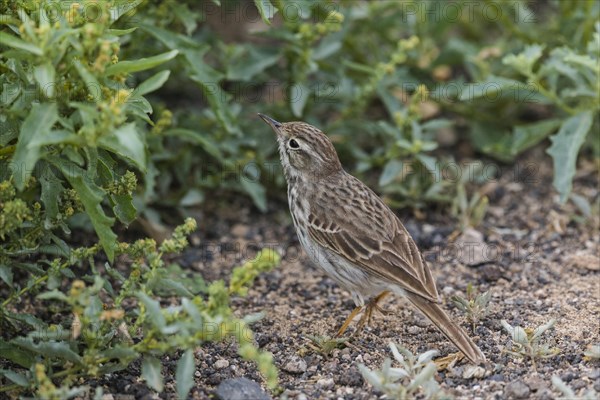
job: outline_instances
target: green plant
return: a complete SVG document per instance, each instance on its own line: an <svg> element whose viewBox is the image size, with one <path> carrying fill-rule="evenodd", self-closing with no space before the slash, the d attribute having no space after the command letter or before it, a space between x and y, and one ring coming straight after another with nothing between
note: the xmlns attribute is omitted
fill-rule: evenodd
<svg viewBox="0 0 600 400"><path fill-rule="evenodd" d="M60 393L66 396L68 387L83 378L97 377L124 369L140 358L142 362L142 377L151 388L160 393L164 388L159 358L163 355L181 352L176 374L178 395L184 398L192 385L195 368L193 349L208 341L220 341L232 338L237 341L241 357L256 361L271 388L277 384L277 373L270 354L257 350L249 325L261 315L252 315L240 318L234 316L229 304L230 296L245 295L248 287L259 273L268 270L278 263L279 257L274 251L263 250L254 259L234 269L228 286L222 281L216 281L207 286L205 292L192 292L186 279L172 279L164 261L165 255L180 252L187 246L186 236L196 228L195 220L189 219L175 230L174 235L159 246L151 239L141 239L131 244L119 243L116 247L116 254L127 257L126 267L106 263L101 270L96 267L93 259L101 249L99 245L74 250L69 257L52 259L46 270L32 270L32 276L25 287L11 286L13 294L3 301L0 307L0 323L3 327L3 337L0 341L1 358L14 366L0 371L0 375L14 384L3 385L0 391L34 391L37 396L49 398ZM42 313L17 313L14 304L25 299L45 304L59 316L73 316L60 321ZM178 301L164 308L157 298L172 298L178 296ZM57 389L51 381L64 382L63 388Z"/></svg>
<svg viewBox="0 0 600 400"><path fill-rule="evenodd" d="M530 358L534 370L536 370L536 359L545 359L553 357L559 353L558 348L552 348L548 345L540 342L541 336L547 331L554 326L556 320L552 319L549 322L534 329L528 328L523 328L518 326L514 327L504 320L501 321L502 326L511 337L512 347L505 351L514 356L521 358Z"/></svg>
<svg viewBox="0 0 600 400"><path fill-rule="evenodd" d="M489 202L487 195L482 195L478 190L474 191L470 199L468 198L467 189L468 180L473 171L471 171L467 174L463 174L456 184L456 195L451 204L450 212L458 220L459 230L462 231L470 227L477 227L483 220L485 216ZM479 168L482 164L478 164Z"/></svg>
<svg viewBox="0 0 600 400"><path fill-rule="evenodd" d="M134 88L126 87L125 82L129 74L153 68L176 57L177 50L131 61L119 59L120 45L119 38L133 31L114 28L123 12L135 8L136 4L119 1L72 3L52 14L57 3L45 1L13 3L0 33L0 42L7 50L2 52L0 83L6 90L2 98L0 177L6 186L14 186L16 194L6 187L5 192L13 198L3 210L6 215L3 235L9 239L1 245L0 264L6 264L8 259L48 248L52 244L64 251L65 245L52 231L69 232L67 220L76 212L91 223L109 260L114 258L116 238L113 228L116 220L124 224L132 222L137 216L132 195L137 183L136 177L128 168L144 173L147 167L146 141L152 108L143 95L159 88L169 78L169 71L158 72ZM84 10L91 5L97 8L98 16L93 22L85 18ZM34 204L27 212L23 203Z"/></svg>
<svg viewBox="0 0 600 400"><path fill-rule="evenodd" d="M561 393L563 397L559 397L561 398L571 400L592 400L597 398L597 394L595 390L591 389L587 391L581 396L577 396L575 392L563 381L558 376L554 375L551 379L554 387Z"/></svg>
<svg viewBox="0 0 600 400"><path fill-rule="evenodd" d="M433 349L417 356L413 355L410 351L402 347L398 347L394 344L390 342L390 348L395 359L400 365L400 367L392 367L392 361L388 358L385 359L381 371L371 370L362 364L358 364L359 369L364 378L377 390L381 391L388 397L401 400L414 398L421 395L428 399L445 399L450 397L443 392L434 378L438 368L431 359L439 353Z"/></svg>
<svg viewBox="0 0 600 400"><path fill-rule="evenodd" d="M581 41L547 42L548 36L533 37L525 33L524 26L517 26L504 18L501 23L510 25L511 30L522 33L521 51L516 54L507 54L501 60L501 65L482 61L476 67L480 76L477 83L468 85L460 96L460 100L484 103L483 96L493 96L497 103L510 103L506 108L523 103L536 104L554 109L553 116L525 124L515 121L510 127L480 119L472 124L471 137L474 145L482 151L499 159L507 161L549 137L551 144L547 151L554 163L554 185L563 203L569 198L575 173L577 158L589 134L588 142L598 157L598 119L594 117L600 110L600 68L599 63L600 49L600 23L595 23L595 32L592 24L597 21L600 10L597 4L587 1L574 3L574 9L566 11L558 22L564 35L570 29L577 29ZM582 13L592 13L584 25L577 25L576 16ZM542 30L529 30L538 34Z"/></svg>
<svg viewBox="0 0 600 400"><path fill-rule="evenodd" d="M311 347L315 348L318 352L324 355L329 355L336 349L344 347L349 338L333 338L326 335L322 336L309 335L307 336L311 341Z"/></svg>
<svg viewBox="0 0 600 400"><path fill-rule="evenodd" d="M485 293L476 294L476 290L470 282L467 286L466 294L466 298L459 296L453 296L451 300L459 310L466 314L467 318L471 323L474 331L478 322L487 315L489 307L489 303L491 296L489 291L483 292Z"/></svg>
<svg viewBox="0 0 600 400"><path fill-rule="evenodd" d="M599 343L594 345L589 345L584 353L584 356L589 359L592 360L596 361L600 360L600 347Z"/></svg>

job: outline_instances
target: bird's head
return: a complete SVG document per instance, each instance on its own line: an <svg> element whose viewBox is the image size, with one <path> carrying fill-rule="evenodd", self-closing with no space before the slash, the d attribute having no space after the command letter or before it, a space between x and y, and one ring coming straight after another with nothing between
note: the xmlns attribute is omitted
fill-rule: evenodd
<svg viewBox="0 0 600 400"><path fill-rule="evenodd" d="M342 167L334 147L329 138L319 129L305 122L291 122L281 123L263 114L258 114L276 133L279 146L279 151L282 165L288 179L291 177L300 177L305 178L310 177L317 178L327 176L342 169Z"/></svg>

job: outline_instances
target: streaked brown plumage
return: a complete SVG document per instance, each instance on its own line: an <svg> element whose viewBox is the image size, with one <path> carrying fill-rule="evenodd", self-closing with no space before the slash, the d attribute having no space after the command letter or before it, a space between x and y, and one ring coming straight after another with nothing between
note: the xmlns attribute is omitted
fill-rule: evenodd
<svg viewBox="0 0 600 400"><path fill-rule="evenodd" d="M360 311L364 311L357 330L361 329L370 317L373 309L378 309L377 303L390 292L404 295L440 329L472 362L479 363L485 361L485 356L462 329L451 320L439 305L440 301L432 274L413 240L398 218L376 194L359 180L344 171L331 141L319 129L302 122L279 123L266 115L258 115L271 126L277 135L281 160L288 186L288 197L290 210L300 241L310 258L351 294L357 306L340 329L337 335L342 335L352 320Z"/></svg>

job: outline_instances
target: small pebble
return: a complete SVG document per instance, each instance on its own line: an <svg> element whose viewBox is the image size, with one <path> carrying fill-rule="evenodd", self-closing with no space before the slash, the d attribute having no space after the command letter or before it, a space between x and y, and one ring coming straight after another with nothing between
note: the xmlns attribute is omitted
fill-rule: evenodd
<svg viewBox="0 0 600 400"><path fill-rule="evenodd" d="M504 393L505 396L510 399L524 399L529 397L530 391L529 387L522 381L518 380L519 381L513 381L506 385Z"/></svg>
<svg viewBox="0 0 600 400"><path fill-rule="evenodd" d="M231 232L233 236L238 237L245 237L249 231L249 227L247 225L237 224L232 227L232 228Z"/></svg>
<svg viewBox="0 0 600 400"><path fill-rule="evenodd" d="M224 359L220 359L215 362L214 367L217 369L223 369L228 367L229 365L229 361Z"/></svg>
<svg viewBox="0 0 600 400"><path fill-rule="evenodd" d="M299 374L304 373L307 369L307 365L306 361L302 358L298 356L292 356L287 363L284 364L282 368L284 371L295 374Z"/></svg>
<svg viewBox="0 0 600 400"><path fill-rule="evenodd" d="M317 386L323 389L329 389L333 388L334 384L334 382L333 378L322 378L317 381Z"/></svg>
<svg viewBox="0 0 600 400"><path fill-rule="evenodd" d="M227 379L220 383L216 390L216 398L223 400L237 400L242 399L265 400L269 400L272 398L264 392L258 383L246 378L242 377L238 378Z"/></svg>

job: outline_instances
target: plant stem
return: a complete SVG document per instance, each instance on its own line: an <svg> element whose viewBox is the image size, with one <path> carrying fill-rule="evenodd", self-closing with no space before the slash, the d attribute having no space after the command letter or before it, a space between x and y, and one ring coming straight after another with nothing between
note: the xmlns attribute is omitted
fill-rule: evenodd
<svg viewBox="0 0 600 400"><path fill-rule="evenodd" d="M49 275L47 274L37 278L32 285L27 286L23 288L19 291L14 293L2 303L1 308L6 308L7 305L17 298L21 297L22 295L26 293L30 290L36 287L48 279Z"/></svg>

